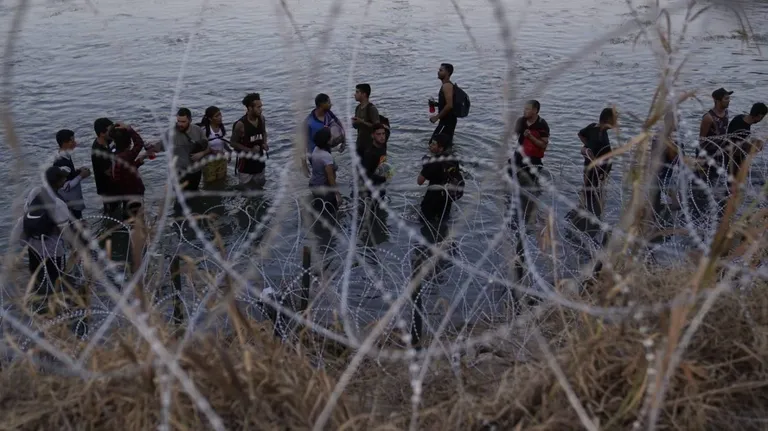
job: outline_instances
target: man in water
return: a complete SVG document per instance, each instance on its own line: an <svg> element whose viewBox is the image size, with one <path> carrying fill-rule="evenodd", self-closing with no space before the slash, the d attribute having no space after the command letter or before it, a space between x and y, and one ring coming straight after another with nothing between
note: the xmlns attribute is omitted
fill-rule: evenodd
<svg viewBox="0 0 768 431"><path fill-rule="evenodd" d="M243 158L238 160L238 176L241 187L248 189L263 189L266 182L264 154L269 150L267 139L267 131L262 110L263 104L258 93L250 93L241 101L246 108L246 114L234 123L231 143L236 150L248 153L253 156L258 155L259 159Z"/></svg>
<svg viewBox="0 0 768 431"><path fill-rule="evenodd" d="M37 186L30 190L24 205L24 215L17 223L11 233L12 241L28 247L28 266L30 274L36 276L36 285L33 291L34 298L31 302L35 312L39 314L46 314L49 310L48 301L54 292L58 290L61 276L65 268L65 259L69 237L62 233L75 219L57 191L63 188L69 175L67 171L56 166L51 166L45 172L45 180L50 189L42 186Z"/></svg>
<svg viewBox="0 0 768 431"><path fill-rule="evenodd" d="M451 77L454 70L454 66L448 63L443 63L440 67L437 75L441 82L441 87L439 91L437 105L438 113L430 117L430 122L438 124L432 136L436 136L439 134L445 135L448 139L446 150L452 145L454 133L457 123L457 117L453 111L454 95L454 86L451 81ZM431 105L435 101L430 101Z"/></svg>
<svg viewBox="0 0 768 431"><path fill-rule="evenodd" d="M355 110L355 115L352 119L353 126L358 132L356 143L356 151L361 160L373 144L372 133L373 135L373 126L379 122L379 114L375 105L370 102L371 86L366 83L357 85L354 97L358 104Z"/></svg>
<svg viewBox="0 0 768 431"><path fill-rule="evenodd" d="M606 108L601 111L598 123L592 123L579 131L578 136L582 143L581 153L584 158L584 188L583 192L585 209L594 215L598 220L602 219L603 200L602 187L611 169L610 161L604 161L593 167L589 167L594 161L612 151L608 131L614 128L617 124L616 113L612 108ZM594 239L599 232L599 227L590 220L586 219L571 211L567 216L579 229L586 232Z"/></svg>
<svg viewBox="0 0 768 431"><path fill-rule="evenodd" d="M176 168L179 178L180 183L184 191L197 191L202 177L202 173L201 166L193 170L189 170L191 165L198 162L204 157L210 153L207 138L204 131L198 126L192 123L190 110L183 107L178 110L177 115L176 124L167 137L173 140L173 148L174 156L177 157ZM156 145L156 151L165 151L163 140Z"/></svg>
<svg viewBox="0 0 768 431"><path fill-rule="evenodd" d="M677 115L674 110L670 110L664 115L663 129L663 133L653 137L651 144L651 153L660 163L656 177L651 189L651 202L654 213L662 222L665 219L661 217L668 214L662 201L662 196L665 190L669 201L673 204L669 207L670 210L678 209L680 205L677 196L677 192L670 187L674 167L678 164L680 159L681 147L676 135L678 127L678 120Z"/></svg>
<svg viewBox="0 0 768 431"><path fill-rule="evenodd" d="M423 166L417 180L417 184L421 186L428 181L430 186L425 194L421 203L421 210L425 221L435 226L445 224L449 218L452 206L452 201L444 187L432 187L435 186L443 186L447 184L449 179L447 173L448 169L453 165L458 165L458 161L448 160L438 160L442 156L446 156L446 148L450 139L449 135L438 134L431 140L429 148L432 157L424 156L423 161Z"/></svg>
<svg viewBox="0 0 768 431"><path fill-rule="evenodd" d="M729 173L734 182L739 174L740 168L748 156L753 153L759 152L762 148L763 142L751 138L751 126L762 121L768 113L768 107L763 103L755 103L747 115L742 114L738 115L732 119L728 126L727 132L730 144L728 153L730 154Z"/></svg>
<svg viewBox="0 0 768 431"><path fill-rule="evenodd" d="M109 118L98 118L94 123L94 130L96 137L92 145L91 158L92 163L94 180L96 185L97 193L102 199L105 214L111 214L122 206L122 202L113 195L111 179L112 161L110 157L113 153L112 143L110 132L114 124Z"/></svg>
<svg viewBox="0 0 768 431"><path fill-rule="evenodd" d="M67 129L61 129L56 134L56 139L59 149L53 165L67 171L67 180L58 191L59 195L67 204L74 217L78 220L82 218L82 213L85 208L82 189L81 181L91 175L90 169L83 167L76 169L72 157L72 153L77 146L74 132Z"/></svg>
<svg viewBox="0 0 768 431"><path fill-rule="evenodd" d="M699 142L699 166L695 176L706 184L703 188L696 180L692 185L692 212L695 218L701 217L709 205L709 193L713 192L719 184L720 176L717 170L725 165L725 154L727 146L728 108L730 101L730 96L733 92L720 88L712 93L714 107L704 114L700 125ZM715 200L717 204L717 213L722 213L725 201L715 193Z"/></svg>
<svg viewBox="0 0 768 431"><path fill-rule="evenodd" d="M727 91L723 88L719 88L712 93L714 104L713 108L703 115L700 126L699 141L700 150L706 153L707 160L706 164L707 168L705 174L710 186L714 186L719 176L716 169L724 164L724 154L727 140L726 137L729 120L728 115L728 108L732 91ZM714 159L715 165L712 165L710 159Z"/></svg>
<svg viewBox="0 0 768 431"><path fill-rule="evenodd" d="M371 180L373 187L381 187L387 180L385 176L376 174L378 169L387 159L386 134L386 129L384 125L377 123L372 126L372 143L371 147L367 149L362 159L362 165L365 170L366 177ZM384 190L380 188L380 197L384 196Z"/></svg>
<svg viewBox="0 0 768 431"><path fill-rule="evenodd" d="M332 106L330 97L327 94L321 93L315 97L315 107L306 118L306 136L307 142L306 157L302 159L302 167L308 177L310 172L308 162L315 147L314 137L316 136L317 132L327 127L331 133L331 138L330 147L333 148L345 142L345 133L340 121L331 110Z"/></svg>
<svg viewBox="0 0 768 431"><path fill-rule="evenodd" d="M514 154L514 161L517 168L517 177L523 187L529 188L532 193L537 194L539 182L539 175L543 166L543 157L549 143L550 129L546 121L539 116L540 104L537 100L529 100L524 107L524 115L517 120L515 127L515 132L518 136L519 149ZM527 222L535 207L535 203L529 201L528 196L521 196L525 210L524 218Z"/></svg>

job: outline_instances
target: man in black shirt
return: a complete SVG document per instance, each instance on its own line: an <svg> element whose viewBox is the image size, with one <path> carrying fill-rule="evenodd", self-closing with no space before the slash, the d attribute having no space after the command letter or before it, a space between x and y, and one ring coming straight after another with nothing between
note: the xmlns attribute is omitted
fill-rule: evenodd
<svg viewBox="0 0 768 431"><path fill-rule="evenodd" d="M421 233L428 243L436 245L442 242L448 231L448 222L452 206L452 201L445 186L449 182L448 169L452 167L460 168L457 160L443 160L449 156L446 151L450 139L449 135L438 134L433 137L429 146L431 157L425 155L422 159L423 167L417 179L417 185L423 185L429 181L429 187L421 202L422 224ZM414 271L431 256L431 251L420 251L420 255L417 259ZM440 261L436 264L435 273L439 272Z"/></svg>
<svg viewBox="0 0 768 431"><path fill-rule="evenodd" d="M362 159L362 165L365 171L367 179L370 179L374 187L379 187L388 180L385 176L377 174L377 170L382 163L386 162L387 157L386 138L386 129L384 125L377 123L372 126L372 144L365 152ZM384 196L384 191L380 189L380 196Z"/></svg>
<svg viewBox="0 0 768 431"><path fill-rule="evenodd" d="M458 118L453 110L454 96L454 85L451 81L451 77L454 70L454 66L448 63L442 63L439 69L437 76L441 81L441 85L438 96L437 108L438 110L437 114L430 117L430 122L434 123L439 122L432 136L442 134L448 138L446 149L451 146ZM434 101L430 99L430 106L434 106Z"/></svg>
<svg viewBox="0 0 768 431"><path fill-rule="evenodd" d="M728 126L727 132L729 137L729 147L728 152L730 156L729 172L734 182L738 176L740 168L747 157L749 155L762 149L762 142L756 141L751 138L751 126L760 122L768 113L768 107L763 103L755 103L752 107L748 115L738 115L732 119Z"/></svg>
<svg viewBox="0 0 768 431"><path fill-rule="evenodd" d="M583 192L585 209L601 220L602 214L602 187L611 169L611 162L603 161L591 168L589 166L592 162L605 155L610 153L612 149L608 135L608 131L615 127L617 123L615 111L611 108L606 108L601 111L598 123L592 123L578 132L578 136L582 143L581 153L584 157L584 188ZM599 233L598 227L585 218L581 222L574 223L582 230L588 231L593 238ZM575 213L569 212L568 219L580 219Z"/></svg>

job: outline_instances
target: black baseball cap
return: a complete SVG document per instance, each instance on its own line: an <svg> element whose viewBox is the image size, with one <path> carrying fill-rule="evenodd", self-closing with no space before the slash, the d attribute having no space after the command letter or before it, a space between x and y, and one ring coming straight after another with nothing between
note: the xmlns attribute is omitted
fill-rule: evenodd
<svg viewBox="0 0 768 431"><path fill-rule="evenodd" d="M726 95L730 95L733 94L733 91L728 91L725 89L721 87L716 90L712 93L712 96L714 100L722 100Z"/></svg>

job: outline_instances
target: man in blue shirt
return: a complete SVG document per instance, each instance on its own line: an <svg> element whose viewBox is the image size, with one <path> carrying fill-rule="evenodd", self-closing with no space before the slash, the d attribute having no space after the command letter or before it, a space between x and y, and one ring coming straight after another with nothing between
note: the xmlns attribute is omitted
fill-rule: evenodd
<svg viewBox="0 0 768 431"><path fill-rule="evenodd" d="M345 142L345 131L340 121L331 110L332 104L330 98L327 94L321 93L315 97L315 109L311 111L306 120L307 140L306 157L302 162L305 173L309 172L307 161L311 155L315 147L314 137L317 132L324 128L329 128L332 136L331 147L335 147Z"/></svg>

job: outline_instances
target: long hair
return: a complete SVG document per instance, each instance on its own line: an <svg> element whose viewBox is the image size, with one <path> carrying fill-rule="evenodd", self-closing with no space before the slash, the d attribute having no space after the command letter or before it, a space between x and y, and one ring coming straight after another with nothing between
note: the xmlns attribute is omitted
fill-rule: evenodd
<svg viewBox="0 0 768 431"><path fill-rule="evenodd" d="M201 121L198 125L204 129L206 133L206 137L211 134L211 120L216 114L220 112L219 108L215 106L209 106L205 111L204 115ZM223 121L220 127L221 135L222 137L226 136L226 129Z"/></svg>

